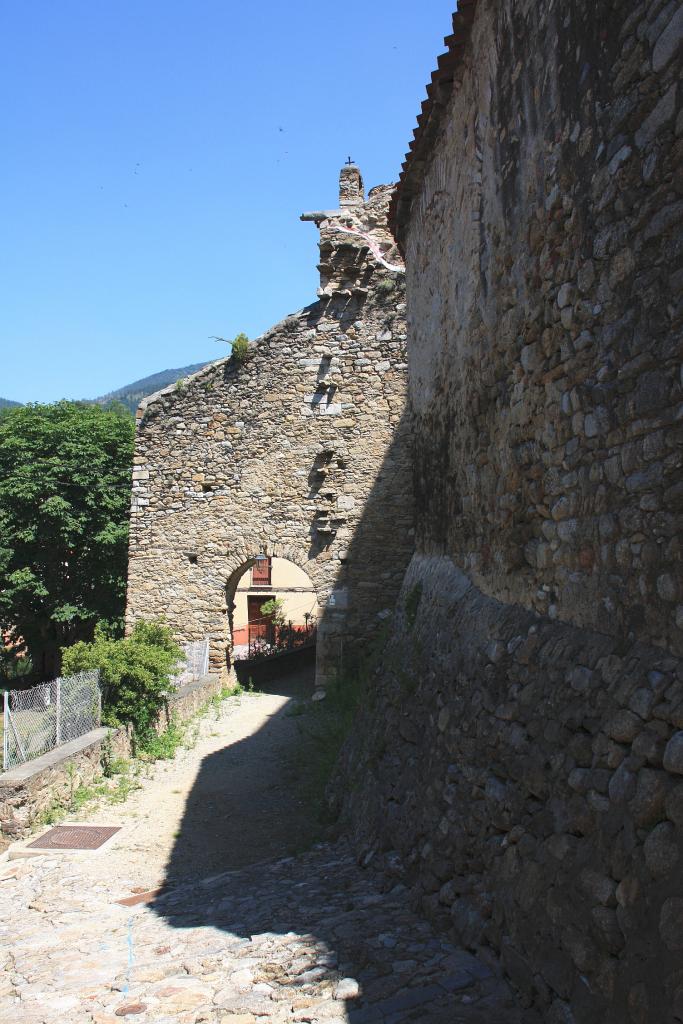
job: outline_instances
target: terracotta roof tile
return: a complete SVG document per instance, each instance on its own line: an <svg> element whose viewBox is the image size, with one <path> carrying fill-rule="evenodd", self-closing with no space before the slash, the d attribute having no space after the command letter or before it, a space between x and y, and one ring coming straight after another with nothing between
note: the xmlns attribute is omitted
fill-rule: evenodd
<svg viewBox="0 0 683 1024"><path fill-rule="evenodd" d="M447 50L437 58L437 66L426 88L427 98L422 102L415 129L389 209L389 225L397 241L401 247L403 233L409 217L412 200L419 187L421 175L441 126L443 114L454 85L454 74L462 58L474 17L477 0L459 0L457 9L453 16L453 32L443 40Z"/></svg>

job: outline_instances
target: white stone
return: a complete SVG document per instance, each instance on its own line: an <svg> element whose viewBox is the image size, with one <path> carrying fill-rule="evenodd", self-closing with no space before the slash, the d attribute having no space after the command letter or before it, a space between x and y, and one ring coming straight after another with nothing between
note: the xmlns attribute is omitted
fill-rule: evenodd
<svg viewBox="0 0 683 1024"><path fill-rule="evenodd" d="M632 150L630 146L624 145L617 151L608 164L608 170L610 174L614 174L622 164L630 157Z"/></svg>
<svg viewBox="0 0 683 1024"><path fill-rule="evenodd" d="M573 292L573 287L569 282L565 282L565 284L561 286L559 291L557 294L557 305L562 309L566 306L568 306L571 301L571 297Z"/></svg>
<svg viewBox="0 0 683 1024"><path fill-rule="evenodd" d="M354 978L348 977L340 980L335 989L334 998L337 1000L343 1000L356 999L360 993L360 987L358 982Z"/></svg>

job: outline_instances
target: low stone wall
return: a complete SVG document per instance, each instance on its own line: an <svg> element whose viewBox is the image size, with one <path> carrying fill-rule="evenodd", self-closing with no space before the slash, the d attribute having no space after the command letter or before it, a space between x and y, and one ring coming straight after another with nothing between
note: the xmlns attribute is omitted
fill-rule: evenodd
<svg viewBox="0 0 683 1024"><path fill-rule="evenodd" d="M32 824L57 802L67 803L73 791L81 785L89 785L101 772L101 758L105 741L111 744L112 757L130 757L130 740L125 730L113 730L103 727L90 732L41 756L0 775L0 836L13 840L21 838L29 832Z"/></svg>
<svg viewBox="0 0 683 1024"><path fill-rule="evenodd" d="M161 723L164 727L169 724L172 715L183 721L189 719L213 696L221 692L223 685L219 677L215 675L207 675L196 681L182 687L173 695L161 717Z"/></svg>
<svg viewBox="0 0 683 1024"><path fill-rule="evenodd" d="M125 758L131 757L131 735L126 729L114 730L104 727L92 731L39 757L0 775L0 836L13 840L21 838L29 832L33 823L56 802L68 803L71 793L81 785L88 786L101 774L101 762L105 741L110 757ZM160 729L169 723L171 715L187 721L211 696L220 691L221 685L217 677L208 676L177 690L160 721Z"/></svg>
<svg viewBox="0 0 683 1024"><path fill-rule="evenodd" d="M683 1018L683 879L681 872L683 801L683 670L680 661L658 648L641 644L621 646L616 638L566 625L483 595L448 557L415 556L408 571L384 658L361 718L344 752L337 799L351 825L361 855L383 856L385 868L411 884L420 906L470 948L488 945L502 955L504 966L528 1002L542 1007L547 1024L648 1024Z"/></svg>

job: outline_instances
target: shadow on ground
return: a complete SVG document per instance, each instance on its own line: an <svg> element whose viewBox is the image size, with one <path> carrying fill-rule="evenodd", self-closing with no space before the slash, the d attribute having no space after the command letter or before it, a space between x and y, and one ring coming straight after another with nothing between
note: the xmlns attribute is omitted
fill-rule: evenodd
<svg viewBox="0 0 683 1024"><path fill-rule="evenodd" d="M227 994L223 1005L226 1012L280 1020L286 1004L292 1020L317 1021L316 1006L326 1005L323 1016L333 1024L346 1020L354 1024L417 1022L424 1024L515 1024L524 1020L513 1008L507 987L487 965L441 938L411 910L408 889L360 868L345 841L314 844L319 822L312 820L305 733L295 709L312 691L312 678L299 676L269 690L287 697L287 702L253 735L206 757L201 766L166 871L166 883L149 907L174 928L220 930L227 939L231 957L243 958L254 978L243 990ZM239 780L239 785L224 786L228 774Z"/></svg>
<svg viewBox="0 0 683 1024"><path fill-rule="evenodd" d="M318 825L309 812L302 776L299 719L292 714L298 703L309 699L313 692L313 669L308 669L289 676L279 684L264 685L261 692L281 695L285 702L253 735L229 745L203 759L193 787L187 801L180 829L165 871L165 879L168 884L233 869L307 849L318 835Z"/></svg>

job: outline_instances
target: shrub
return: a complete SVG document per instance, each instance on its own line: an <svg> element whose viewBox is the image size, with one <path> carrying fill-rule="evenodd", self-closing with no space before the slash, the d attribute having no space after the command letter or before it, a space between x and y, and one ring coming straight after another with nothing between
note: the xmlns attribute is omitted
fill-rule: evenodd
<svg viewBox="0 0 683 1024"><path fill-rule="evenodd" d="M240 332L233 340L231 344L231 353L237 362L244 362L247 356L249 347L249 340L246 334Z"/></svg>
<svg viewBox="0 0 683 1024"><path fill-rule="evenodd" d="M175 717L171 717L169 724L160 734L151 728L142 738L141 745L144 751L145 757L150 760L170 760L174 758L178 748L186 741L186 731L183 725L177 721Z"/></svg>
<svg viewBox="0 0 683 1024"><path fill-rule="evenodd" d="M284 610L284 603L282 599L278 598L273 598L261 604L261 616L266 617L271 617L273 623L278 626L283 625L285 621Z"/></svg>
<svg viewBox="0 0 683 1024"><path fill-rule="evenodd" d="M183 660L183 652L173 638L169 628L159 621L138 621L129 637L113 640L101 624L96 627L94 640L90 643L80 642L62 651L63 674L70 674L89 669L99 669L103 695L104 717L108 725L131 724L138 740L143 746L151 737L156 719L169 693L174 689L170 678Z"/></svg>
<svg viewBox="0 0 683 1024"><path fill-rule="evenodd" d="M393 291L394 287L394 279L387 277L383 277L377 282L376 289L377 292L380 296L387 295Z"/></svg>

